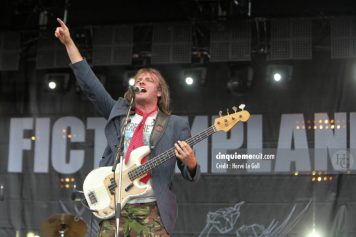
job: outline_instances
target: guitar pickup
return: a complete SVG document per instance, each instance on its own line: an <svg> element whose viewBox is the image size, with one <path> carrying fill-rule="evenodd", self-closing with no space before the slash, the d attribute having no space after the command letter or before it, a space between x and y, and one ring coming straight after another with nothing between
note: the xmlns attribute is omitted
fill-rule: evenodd
<svg viewBox="0 0 356 237"><path fill-rule="evenodd" d="M115 193L115 189L117 186L115 181L114 178L111 178L110 181L110 185L108 187L109 190L112 195L116 194Z"/></svg>
<svg viewBox="0 0 356 237"><path fill-rule="evenodd" d="M92 205L93 204L94 204L98 202L97 198L94 192L89 192L88 195L89 199Z"/></svg>

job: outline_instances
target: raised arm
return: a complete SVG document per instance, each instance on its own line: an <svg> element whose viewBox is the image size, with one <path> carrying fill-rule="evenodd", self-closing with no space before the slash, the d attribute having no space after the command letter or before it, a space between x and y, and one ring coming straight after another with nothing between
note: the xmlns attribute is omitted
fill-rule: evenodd
<svg viewBox="0 0 356 237"><path fill-rule="evenodd" d="M83 60L83 58L75 44L70 35L70 32L68 28L64 22L61 19L57 18L57 22L61 25L57 27L55 31L55 37L59 39L61 43L65 46L67 52L70 60L72 64Z"/></svg>
<svg viewBox="0 0 356 237"><path fill-rule="evenodd" d="M95 74L92 70L87 62L83 58L79 50L72 39L70 35L70 31L66 25L61 19L57 18L57 20L60 26L56 28L54 35L56 36L65 47L71 62L70 68L71 67L79 85L84 93L86 94L90 101L94 103L99 111L102 113L105 118L109 118L111 110L115 102L111 96L106 90L103 85L98 79Z"/></svg>

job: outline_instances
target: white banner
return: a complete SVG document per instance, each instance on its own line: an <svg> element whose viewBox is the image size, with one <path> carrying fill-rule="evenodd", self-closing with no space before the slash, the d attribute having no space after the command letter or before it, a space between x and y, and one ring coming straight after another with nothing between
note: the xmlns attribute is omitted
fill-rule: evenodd
<svg viewBox="0 0 356 237"><path fill-rule="evenodd" d="M247 123L240 123L227 133L221 132L214 133L209 139L203 140L194 147L203 173L220 174L281 174L297 172L302 173L309 173L313 171L318 171L332 173L355 173L356 167L354 157L356 157L356 112L350 113L334 113L331 118L327 113L317 113L313 115L314 119L305 121L305 114L282 114L279 121L272 121L279 124L279 131L272 131L278 135L272 147L262 139L268 135L263 127L263 115L252 115ZM62 117L54 119L44 117L38 118L26 117L22 118L10 118L10 124L8 158L8 163L7 171L11 173L23 173L24 152L29 153L32 158L34 173L48 173L51 168L62 174L69 174L74 173L82 169L85 163L90 162L93 168L97 167L106 144L104 129L106 122L103 118L89 117L84 121L76 117ZM203 116L193 116L191 127L193 136L210 126L209 121L213 121L217 117Z"/></svg>

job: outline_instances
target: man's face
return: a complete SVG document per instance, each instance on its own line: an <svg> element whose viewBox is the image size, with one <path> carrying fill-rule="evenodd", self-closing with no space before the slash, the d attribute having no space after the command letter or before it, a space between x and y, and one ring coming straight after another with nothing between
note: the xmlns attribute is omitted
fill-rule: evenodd
<svg viewBox="0 0 356 237"><path fill-rule="evenodd" d="M159 79L153 74L146 72L139 74L137 78L136 79L135 86L141 88L141 92L136 95L136 101L139 102L154 102L157 104L158 97L161 96L161 92L159 89Z"/></svg>

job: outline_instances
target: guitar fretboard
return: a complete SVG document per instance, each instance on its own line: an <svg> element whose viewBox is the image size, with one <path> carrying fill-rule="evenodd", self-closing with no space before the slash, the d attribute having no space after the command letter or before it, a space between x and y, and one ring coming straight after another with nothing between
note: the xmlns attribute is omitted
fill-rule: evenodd
<svg viewBox="0 0 356 237"><path fill-rule="evenodd" d="M147 162L140 166L135 169L131 170L128 174L130 180L133 181L138 178L144 175L150 171L154 168L174 157L175 157L175 147L173 147L168 150L153 158L148 160ZM216 129L214 125L194 136L186 140L187 143L191 146L195 145L196 144L205 139L216 132Z"/></svg>

